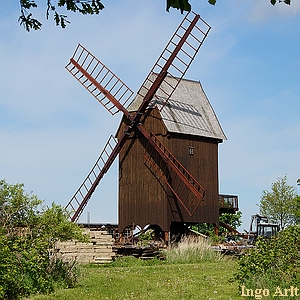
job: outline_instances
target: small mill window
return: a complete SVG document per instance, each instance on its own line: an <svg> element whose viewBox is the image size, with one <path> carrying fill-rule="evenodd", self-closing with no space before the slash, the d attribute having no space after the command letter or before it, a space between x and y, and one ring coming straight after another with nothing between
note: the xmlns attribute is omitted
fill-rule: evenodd
<svg viewBox="0 0 300 300"><path fill-rule="evenodd" d="M194 155L194 147L189 147L188 150L188 154L190 155Z"/></svg>

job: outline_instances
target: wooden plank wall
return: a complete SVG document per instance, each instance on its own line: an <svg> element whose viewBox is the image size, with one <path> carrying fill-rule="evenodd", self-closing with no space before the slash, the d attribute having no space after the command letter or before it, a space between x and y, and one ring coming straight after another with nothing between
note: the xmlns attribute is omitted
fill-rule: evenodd
<svg viewBox="0 0 300 300"><path fill-rule="evenodd" d="M120 233L126 226L137 224L143 227L148 224L158 224L164 231L168 231L172 222L200 223L201 222L214 223L218 225L218 141L211 139L181 135L168 134L160 118L159 110L153 109L148 117L142 121L148 130L152 130L171 151L175 156L190 172L206 190L205 199L192 217L190 217L183 207L177 203L169 189L161 180L157 180L156 175L146 166L144 156L145 148L148 144L144 137L130 137L122 149L119 156L119 225ZM124 118L119 128L118 134L122 134L127 122ZM194 147L194 155L189 155L189 147Z"/></svg>

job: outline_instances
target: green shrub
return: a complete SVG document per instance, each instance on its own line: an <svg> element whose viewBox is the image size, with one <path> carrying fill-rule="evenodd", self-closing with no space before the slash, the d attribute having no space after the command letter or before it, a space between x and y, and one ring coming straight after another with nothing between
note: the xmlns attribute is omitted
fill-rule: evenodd
<svg viewBox="0 0 300 300"><path fill-rule="evenodd" d="M296 278L299 276L299 226L290 226L280 232L278 236L269 238L269 239L261 237L257 239L255 247L242 256L238 263L238 268L235 277L239 284L251 289L262 288L273 288L278 286L285 287L295 286L299 285L299 279Z"/></svg>
<svg viewBox="0 0 300 300"><path fill-rule="evenodd" d="M74 238L78 239L82 241L87 241L80 228L75 224L69 221L69 217L64 208L54 204L50 207L41 207L42 202L34 195L25 194L22 184L11 185L7 184L4 180L0 180L0 291L0 299L17 299L31 294L52 292L56 286L69 287L74 286L76 279L75 265L63 262L54 255L52 255L51 251L58 240L66 240Z"/></svg>
<svg viewBox="0 0 300 300"><path fill-rule="evenodd" d="M141 232L138 237L139 240L137 244L139 246L146 246L150 243L149 242L153 240L154 236L154 231L153 229L149 229L144 232Z"/></svg>

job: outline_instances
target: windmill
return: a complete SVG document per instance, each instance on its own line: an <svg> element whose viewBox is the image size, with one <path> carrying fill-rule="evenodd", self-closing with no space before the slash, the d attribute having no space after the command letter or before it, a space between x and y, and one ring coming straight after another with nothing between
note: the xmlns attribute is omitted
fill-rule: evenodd
<svg viewBox="0 0 300 300"><path fill-rule="evenodd" d="M205 190L197 180L170 151L156 134L145 126L152 107L157 107L161 112L168 104L169 100L178 86L210 30L210 26L197 14L190 11L184 18L156 62L138 91L135 97L129 87L83 46L79 44L66 68L112 115L119 112L123 113L122 124L117 132L118 139L111 135L92 169L66 206L67 209L72 211L71 220L76 223L96 188L103 177L119 154L128 152L132 146L132 138L142 138L144 150L143 156L145 165L153 176L152 180L159 181L164 190L172 196L180 207L188 217L192 218L199 207L205 196ZM135 102L136 109L129 109L128 104ZM125 208L118 208L124 213Z"/></svg>

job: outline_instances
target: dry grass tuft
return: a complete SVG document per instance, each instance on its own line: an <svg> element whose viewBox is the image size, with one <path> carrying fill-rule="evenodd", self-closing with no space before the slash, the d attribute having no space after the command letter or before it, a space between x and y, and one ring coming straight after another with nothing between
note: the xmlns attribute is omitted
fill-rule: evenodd
<svg viewBox="0 0 300 300"><path fill-rule="evenodd" d="M224 258L223 255L218 252L214 251L211 247L210 241L200 236L183 236L179 242L175 244L166 252L166 256L168 263L174 263L172 264L181 263L192 263L204 261L210 261L208 262L219 261Z"/></svg>

